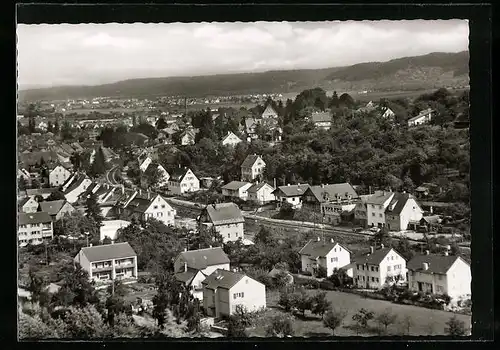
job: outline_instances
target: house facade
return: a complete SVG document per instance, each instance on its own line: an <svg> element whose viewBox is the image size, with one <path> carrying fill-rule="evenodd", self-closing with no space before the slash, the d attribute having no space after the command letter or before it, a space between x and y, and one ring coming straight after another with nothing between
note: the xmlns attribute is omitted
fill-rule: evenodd
<svg viewBox="0 0 500 350"><path fill-rule="evenodd" d="M316 128L325 129L323 130L328 130L331 128L332 122L332 115L328 111L326 112L316 112L312 113L311 118L311 120L314 124Z"/></svg>
<svg viewBox="0 0 500 350"><path fill-rule="evenodd" d="M275 196L277 203L277 209L281 208L282 204L285 202L290 203L293 209L300 209L302 206L302 197L306 191L309 187L309 184L304 184L292 185L288 184L285 186L279 186L273 193Z"/></svg>
<svg viewBox="0 0 500 350"><path fill-rule="evenodd" d="M166 170L161 164L154 163L150 163L149 165L144 172L145 176L141 176L141 183L144 188L148 185L146 178L155 171L157 171L160 175L158 181L151 187L156 188L160 188L164 187L168 185L168 181L170 177L169 173Z"/></svg>
<svg viewBox="0 0 500 350"><path fill-rule="evenodd" d="M278 118L278 114L270 104L269 103L261 115L261 118L264 119L276 119Z"/></svg>
<svg viewBox="0 0 500 350"><path fill-rule="evenodd" d="M49 183L51 187L57 187L63 184L70 178L71 174L71 172L67 169L61 165L57 165L56 167L49 172Z"/></svg>
<svg viewBox="0 0 500 350"><path fill-rule="evenodd" d="M395 193L385 212L387 230L398 231L406 230L410 228L415 229L420 225L420 222L423 216L423 211L418 204L412 195L405 193Z"/></svg>
<svg viewBox="0 0 500 350"><path fill-rule="evenodd" d="M76 210L72 205L65 200L55 200L53 201L48 201L40 202L39 205L40 211L48 213L54 221L60 220L64 215L68 215Z"/></svg>
<svg viewBox="0 0 500 350"><path fill-rule="evenodd" d="M366 198L366 223L368 227L384 227L386 223L386 216L385 214L386 210L394 196L394 192L384 191L377 191L373 194Z"/></svg>
<svg viewBox="0 0 500 350"><path fill-rule="evenodd" d="M265 182L261 182L252 185L247 191L248 192L248 196L247 200L250 201L255 202L261 205L274 201L276 198L274 194L275 188Z"/></svg>
<svg viewBox="0 0 500 350"><path fill-rule="evenodd" d="M242 140L236 135L233 132L229 131L228 130L228 134L222 139L222 145L225 146L235 147L238 143L242 142Z"/></svg>
<svg viewBox="0 0 500 350"><path fill-rule="evenodd" d="M75 174L69 178L67 182L63 186L63 192L67 201L72 204L76 202L78 198L92 183L92 182L86 175L82 174Z"/></svg>
<svg viewBox="0 0 500 350"><path fill-rule="evenodd" d="M222 195L229 199L232 198L238 198L243 200L247 200L248 196L248 190L251 186L252 188L252 183L241 181L231 181L231 182L221 187L222 193Z"/></svg>
<svg viewBox="0 0 500 350"><path fill-rule="evenodd" d="M140 171L145 172L147 168L148 168L152 161L152 159L148 156L145 153L144 155L138 158L139 166Z"/></svg>
<svg viewBox="0 0 500 350"><path fill-rule="evenodd" d="M53 236L53 226L52 219L48 213L44 212L37 212L33 213L18 213L18 236L19 246L22 247L30 244L35 245L43 243L43 241L52 240Z"/></svg>
<svg viewBox="0 0 500 350"><path fill-rule="evenodd" d="M354 282L358 288L375 289L380 289L387 285L391 285L395 283L403 283L406 279L406 261L402 255L392 248L381 246L378 250L370 246L370 252L360 255L353 259L353 276Z"/></svg>
<svg viewBox="0 0 500 350"><path fill-rule="evenodd" d="M252 154L254 155L248 155L244 161L241 166L241 181L247 181L251 182L258 177L262 178L266 164L260 155Z"/></svg>
<svg viewBox="0 0 500 350"><path fill-rule="evenodd" d="M232 203L222 203L218 204L211 204L206 206L202 211L199 218L199 224L200 230L214 230L221 235L225 243L229 241L236 241L241 238L244 239L244 219L240 210L236 204Z"/></svg>
<svg viewBox="0 0 500 350"><path fill-rule="evenodd" d="M318 237L317 239L311 239L300 251L302 271L307 271L316 274L320 266L326 270L326 275L327 277L333 274L334 269L346 268L350 264L350 251L345 247L332 239L330 240L323 240ZM352 277L352 271L350 277Z"/></svg>
<svg viewBox="0 0 500 350"><path fill-rule="evenodd" d="M382 109L382 112L381 117L385 119L391 119L395 117L395 114L390 108L386 107Z"/></svg>
<svg viewBox="0 0 500 350"><path fill-rule="evenodd" d="M137 266L137 255L128 242L112 244L86 247L81 249L74 259L75 262L80 264L83 270L87 271L89 275L89 279L98 282L109 282L115 280L136 280L138 275Z"/></svg>
<svg viewBox="0 0 500 350"><path fill-rule="evenodd" d="M140 194L136 194L130 201L123 206L123 212L127 218L131 219L133 218L146 221L150 218L153 218L162 222L166 225L175 226L175 220L176 210L171 207L161 195L148 193L144 195Z"/></svg>
<svg viewBox="0 0 500 350"><path fill-rule="evenodd" d="M471 273L470 266L464 259L459 256L452 256L446 252L443 254L430 254L427 250L425 254L414 256L408 263L408 287L411 291L438 294L445 294L449 295L451 299L457 299L464 296L470 296L471 292Z"/></svg>
<svg viewBox="0 0 500 350"><path fill-rule="evenodd" d="M429 108L420 112L417 116L413 117L408 120L408 126L415 126L424 124L429 123L432 119L434 112L431 108Z"/></svg>
<svg viewBox="0 0 500 350"><path fill-rule="evenodd" d="M21 212L26 213L33 213L38 211L39 203L35 200L34 196L32 197L27 197L23 199L19 202L19 208Z"/></svg>
<svg viewBox="0 0 500 350"><path fill-rule="evenodd" d="M266 308L266 290L265 285L243 274L235 272L217 269L202 282L203 288L203 306L206 313L210 316L217 318L234 314L238 305L246 309L251 312L261 310Z"/></svg>
<svg viewBox="0 0 500 350"><path fill-rule="evenodd" d="M173 194L181 195L185 193L190 193L195 192L200 190L200 184L199 180L196 176L190 169L186 168L179 168L172 172L171 176L168 182L168 191Z"/></svg>

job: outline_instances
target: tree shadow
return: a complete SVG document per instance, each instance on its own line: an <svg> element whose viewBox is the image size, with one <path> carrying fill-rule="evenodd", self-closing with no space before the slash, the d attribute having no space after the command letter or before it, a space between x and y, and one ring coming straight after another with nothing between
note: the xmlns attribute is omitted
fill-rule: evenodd
<svg viewBox="0 0 500 350"><path fill-rule="evenodd" d="M310 315L304 315L300 313L295 313L294 316L298 319L302 321L307 321L318 320L318 317Z"/></svg>
<svg viewBox="0 0 500 350"><path fill-rule="evenodd" d="M326 332L319 332L311 331L309 332L305 332L304 335L306 337L331 337L332 335L332 333Z"/></svg>
<svg viewBox="0 0 500 350"><path fill-rule="evenodd" d="M357 324L343 324L342 327L349 330L354 332L357 335L362 336L366 335L367 336L384 336L383 331L380 331L379 327L373 326L368 325L368 326L364 328L360 328Z"/></svg>

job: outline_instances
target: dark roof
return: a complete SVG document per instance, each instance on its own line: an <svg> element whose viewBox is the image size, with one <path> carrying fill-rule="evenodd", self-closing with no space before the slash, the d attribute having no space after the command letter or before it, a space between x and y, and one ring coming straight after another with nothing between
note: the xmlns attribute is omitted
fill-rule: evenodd
<svg viewBox="0 0 500 350"><path fill-rule="evenodd" d="M328 112L320 112L318 113L314 113L311 115L311 119L314 123L321 122L330 122L332 121L332 117L330 113Z"/></svg>
<svg viewBox="0 0 500 350"><path fill-rule="evenodd" d="M69 154L72 154L74 151L73 147L72 147L69 145L65 143L61 143L59 147L65 152Z"/></svg>
<svg viewBox="0 0 500 350"><path fill-rule="evenodd" d="M338 242L332 242L329 240L319 240L321 241L310 239L307 243L299 252L299 254L304 255L308 255L314 257L323 257L327 255L334 247Z"/></svg>
<svg viewBox="0 0 500 350"><path fill-rule="evenodd" d="M312 192L313 194L319 202L331 201L337 198L336 196L339 195L340 199L347 200L349 195L354 199L358 197L357 193L349 183L341 183L339 184L324 185L318 186L312 186L305 192ZM326 199L324 194L327 194Z"/></svg>
<svg viewBox="0 0 500 350"><path fill-rule="evenodd" d="M192 284L191 283L193 279L199 271L199 270L188 268L188 270L183 272L176 273L174 276L179 282L183 282L186 285Z"/></svg>
<svg viewBox="0 0 500 350"><path fill-rule="evenodd" d="M371 204L380 205L384 203L392 196L393 192L385 191L382 192L373 194L366 198L366 202L367 204Z"/></svg>
<svg viewBox="0 0 500 350"><path fill-rule="evenodd" d="M83 254L85 255L90 262L106 260L111 259L116 259L129 257L136 256L135 252L127 241L122 243L119 243L89 247L85 247L81 249Z"/></svg>
<svg viewBox="0 0 500 350"><path fill-rule="evenodd" d="M183 167L185 168L176 168L171 172L170 181L181 182L184 177L189 169L190 168Z"/></svg>
<svg viewBox="0 0 500 350"><path fill-rule="evenodd" d="M281 192L287 197L302 196L310 186L307 184L299 184L301 185L296 185L278 186L278 188L273 192L278 193L276 192Z"/></svg>
<svg viewBox="0 0 500 350"><path fill-rule="evenodd" d="M18 213L18 217L19 225L31 224L38 223L44 223L51 222L52 220L50 216L47 212L36 212L34 213Z"/></svg>
<svg viewBox="0 0 500 350"><path fill-rule="evenodd" d="M429 216L425 216L421 219L430 224L439 223L440 217L439 215L433 215Z"/></svg>
<svg viewBox="0 0 500 350"><path fill-rule="evenodd" d="M66 202L65 200L55 200L53 201L46 201L40 202L40 209L42 212L46 212L50 215L55 215L59 212Z"/></svg>
<svg viewBox="0 0 500 350"><path fill-rule="evenodd" d="M87 177L85 174L81 174L76 177L76 178L66 190L64 193L67 194L69 193L80 186Z"/></svg>
<svg viewBox="0 0 500 350"><path fill-rule="evenodd" d="M385 248L380 248L375 250L373 254L367 253L362 254L357 256L353 259L355 263L360 264L379 265L391 250L393 250L397 253L402 257L397 251L390 247L383 247Z"/></svg>
<svg viewBox="0 0 500 350"><path fill-rule="evenodd" d="M221 187L221 189L233 190L237 190L242 187L251 183L247 182L237 181L231 181L231 182Z"/></svg>
<svg viewBox="0 0 500 350"><path fill-rule="evenodd" d="M247 191L247 192L251 193L259 191L260 189L266 185L270 186L274 191L274 187L271 185L265 182L261 182L257 184L253 184Z"/></svg>
<svg viewBox="0 0 500 350"><path fill-rule="evenodd" d="M456 260L460 258L459 256L448 255L448 256L436 254L430 254L428 255L417 255L412 258L407 264L407 269L415 271L432 273L441 274L446 274L450 267L454 264ZM423 263L428 263L428 270L426 271L423 270Z"/></svg>
<svg viewBox="0 0 500 350"><path fill-rule="evenodd" d="M22 207L29 201L33 199L34 200L32 197L26 197L24 198L18 202L18 204L21 208Z"/></svg>
<svg viewBox="0 0 500 350"><path fill-rule="evenodd" d="M179 258L180 258L187 263L188 268L199 270L203 270L209 266L230 263L230 261L228 257L221 247L214 247L212 248L202 249L186 251L179 254Z"/></svg>
<svg viewBox="0 0 500 350"><path fill-rule="evenodd" d="M27 196L33 196L45 194L50 194L57 191L59 189L55 188L41 188L37 189L26 189L26 192Z"/></svg>
<svg viewBox="0 0 500 350"><path fill-rule="evenodd" d="M252 154L254 155L248 155L245 159L243 163L242 162L241 167L250 168L254 165L253 164L257 161L257 159L261 157L258 155Z"/></svg>
<svg viewBox="0 0 500 350"><path fill-rule="evenodd" d="M217 269L201 283L207 287L205 288L214 289L219 288L230 289L244 277L247 276L240 273L219 269Z"/></svg>
<svg viewBox="0 0 500 350"><path fill-rule="evenodd" d="M232 203L221 203L219 204L213 204L207 205L205 209L211 222L215 225L228 224L244 222L244 219L241 212L239 208L236 204Z"/></svg>
<svg viewBox="0 0 500 350"><path fill-rule="evenodd" d="M406 193L398 193L396 192L390 202L386 210L387 215L388 214L395 215L399 215L403 209L407 201L412 197L410 194Z"/></svg>
<svg viewBox="0 0 500 350"><path fill-rule="evenodd" d="M127 206L126 208L133 211L143 213L150 207L153 201L156 197L156 195L152 196L150 200L141 196L137 195Z"/></svg>
<svg viewBox="0 0 500 350"><path fill-rule="evenodd" d="M32 165L39 164L42 158L46 163L48 163L52 161L57 161L58 159L56 152L50 151L37 151L39 152L21 153L19 156L19 160L26 165Z"/></svg>

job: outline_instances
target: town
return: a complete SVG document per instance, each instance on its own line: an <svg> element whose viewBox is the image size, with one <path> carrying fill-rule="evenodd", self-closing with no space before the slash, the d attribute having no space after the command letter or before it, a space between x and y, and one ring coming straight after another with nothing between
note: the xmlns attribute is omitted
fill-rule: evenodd
<svg viewBox="0 0 500 350"><path fill-rule="evenodd" d="M32 101L18 107L18 213L20 326L31 337L47 338L166 337L257 337L387 335L470 335L471 301L469 171L469 92L467 88L441 88L412 96L369 99L371 94L355 94L312 88L285 100L282 94L256 94L208 98L164 97L145 99L98 98L62 101Z"/></svg>

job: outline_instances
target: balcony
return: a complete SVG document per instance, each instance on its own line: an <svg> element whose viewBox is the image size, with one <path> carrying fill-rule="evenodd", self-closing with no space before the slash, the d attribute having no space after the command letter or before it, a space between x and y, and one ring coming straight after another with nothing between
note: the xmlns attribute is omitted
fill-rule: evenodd
<svg viewBox="0 0 500 350"><path fill-rule="evenodd" d="M93 267L92 270L93 273L103 272L108 271L112 271L113 269L113 268L110 264L110 266L99 267L97 268Z"/></svg>

